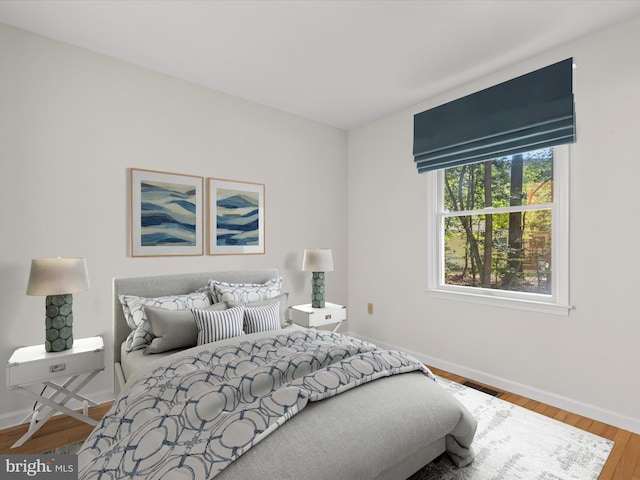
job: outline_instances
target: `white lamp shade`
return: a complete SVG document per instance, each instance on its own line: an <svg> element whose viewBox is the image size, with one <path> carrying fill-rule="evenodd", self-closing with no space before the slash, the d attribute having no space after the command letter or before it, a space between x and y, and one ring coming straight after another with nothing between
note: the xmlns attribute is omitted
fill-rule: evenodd
<svg viewBox="0 0 640 480"><path fill-rule="evenodd" d="M30 274L26 294L34 296L62 295L75 293L85 291L89 289L88 275L85 258L59 258L44 258L32 260Z"/></svg>
<svg viewBox="0 0 640 480"><path fill-rule="evenodd" d="M315 249L305 249L304 252L302 269L303 271L318 272L325 272L334 270L332 255L332 249L327 249L317 248Z"/></svg>

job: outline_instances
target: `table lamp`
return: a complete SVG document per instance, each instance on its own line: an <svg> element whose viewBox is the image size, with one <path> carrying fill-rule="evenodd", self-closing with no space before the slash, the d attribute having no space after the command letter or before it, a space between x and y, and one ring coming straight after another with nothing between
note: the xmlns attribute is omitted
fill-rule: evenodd
<svg viewBox="0 0 640 480"><path fill-rule="evenodd" d="M26 294L34 296L46 296L46 317L45 321L46 331L45 348L47 352L57 352L69 349L73 346L73 336L72 332L73 318L72 308L73 300L72 294L89 290L89 283L85 258L59 258L41 258L32 260L30 274Z"/></svg>
<svg viewBox="0 0 640 480"><path fill-rule="evenodd" d="M304 252L302 270L312 272L312 308L325 308L325 276L324 272L331 271L334 269L331 249L313 248L315 249L305 249Z"/></svg>

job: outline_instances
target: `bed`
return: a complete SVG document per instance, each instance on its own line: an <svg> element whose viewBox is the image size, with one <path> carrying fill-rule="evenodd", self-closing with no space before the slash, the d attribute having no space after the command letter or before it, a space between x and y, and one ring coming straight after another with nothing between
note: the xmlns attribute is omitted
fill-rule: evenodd
<svg viewBox="0 0 640 480"><path fill-rule="evenodd" d="M122 306L122 295L150 299L204 292L211 295L211 284L236 287L269 285L280 276L277 269L248 270L115 278L113 282L113 322L116 401L79 451L79 474L84 479L146 478L239 479L405 479L442 454L448 454L459 467L473 461L472 442L477 423L470 413L441 387L426 368L404 353L378 349L375 345L345 335L307 329L286 322L286 287L267 291L266 298L238 297L236 302L223 300L222 291L210 307L191 308L201 327L208 316L231 317L243 309L246 333L188 348L145 354L153 343L170 337L151 337L145 349L131 350L133 332ZM247 314L262 322L267 310L278 317L279 324L271 329L247 327ZM224 313L201 313L226 302ZM208 335L205 327L197 329L199 342ZM185 315L190 310L177 307L172 316ZM160 328L150 315L147 327ZM144 311L160 315L147 303Z"/></svg>

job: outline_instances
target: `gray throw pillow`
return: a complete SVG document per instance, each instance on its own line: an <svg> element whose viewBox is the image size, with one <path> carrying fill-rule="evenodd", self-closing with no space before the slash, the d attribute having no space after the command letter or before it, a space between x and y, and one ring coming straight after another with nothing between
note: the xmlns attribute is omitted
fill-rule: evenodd
<svg viewBox="0 0 640 480"><path fill-rule="evenodd" d="M178 349L183 349L193 347L197 345L198 335L198 330L194 316L191 310L184 309L180 310L170 310L149 306L144 306L145 314L151 328L151 331L154 337L149 346L145 349L144 354L155 354ZM224 310L227 308L226 303L218 303L206 308L206 310Z"/></svg>

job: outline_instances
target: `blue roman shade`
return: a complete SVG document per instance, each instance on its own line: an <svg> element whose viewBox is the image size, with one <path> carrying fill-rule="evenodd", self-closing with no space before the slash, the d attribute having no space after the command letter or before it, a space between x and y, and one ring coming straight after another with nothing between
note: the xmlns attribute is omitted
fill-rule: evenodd
<svg viewBox="0 0 640 480"><path fill-rule="evenodd" d="M565 60L415 115L414 120L414 157L418 171L422 172L477 162L538 149L575 142L575 113L572 86L573 58Z"/></svg>

